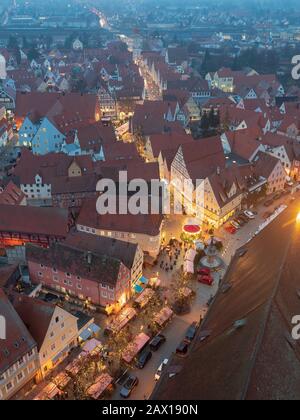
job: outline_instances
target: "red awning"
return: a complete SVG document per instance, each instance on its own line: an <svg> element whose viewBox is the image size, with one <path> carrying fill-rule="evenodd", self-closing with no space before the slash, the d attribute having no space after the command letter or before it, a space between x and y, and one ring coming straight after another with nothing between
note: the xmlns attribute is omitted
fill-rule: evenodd
<svg viewBox="0 0 300 420"><path fill-rule="evenodd" d="M196 234L200 232L201 230L200 226L198 225L185 225L183 228L184 232L187 233L192 234Z"/></svg>

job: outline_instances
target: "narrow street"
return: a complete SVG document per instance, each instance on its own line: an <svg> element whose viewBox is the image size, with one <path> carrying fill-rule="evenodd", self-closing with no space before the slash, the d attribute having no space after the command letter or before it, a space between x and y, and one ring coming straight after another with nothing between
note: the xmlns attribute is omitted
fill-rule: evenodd
<svg viewBox="0 0 300 420"><path fill-rule="evenodd" d="M174 315L172 320L162 332L166 336L166 341L158 351L152 353L152 357L143 370L137 369L129 371L133 374L137 376L139 380L139 384L132 393L129 399L138 400L148 399L153 391L156 384L154 377L159 366L164 359L169 359L175 351L177 347L183 339L190 324L194 321L199 321L201 315L204 315L207 309L206 303L212 294L216 294L217 289L219 273L214 274L216 280L212 287L197 283L196 288L196 297L192 305L190 313L180 316ZM122 386L118 385L115 390L112 396L112 400L118 400L123 398L119 395L121 387Z"/></svg>
<svg viewBox="0 0 300 420"><path fill-rule="evenodd" d="M141 60L140 59L135 63L139 66L140 73L144 80L145 92L145 99L148 100L153 101L157 101L162 100L162 97L160 93L159 88L155 83L152 78L147 69Z"/></svg>

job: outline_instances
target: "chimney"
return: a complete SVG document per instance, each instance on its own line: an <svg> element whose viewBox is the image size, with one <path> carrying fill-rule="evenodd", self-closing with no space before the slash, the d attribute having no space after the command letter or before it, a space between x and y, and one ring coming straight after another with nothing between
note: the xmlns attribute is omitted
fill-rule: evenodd
<svg viewBox="0 0 300 420"><path fill-rule="evenodd" d="M218 165L217 170L217 175L220 175L220 167Z"/></svg>

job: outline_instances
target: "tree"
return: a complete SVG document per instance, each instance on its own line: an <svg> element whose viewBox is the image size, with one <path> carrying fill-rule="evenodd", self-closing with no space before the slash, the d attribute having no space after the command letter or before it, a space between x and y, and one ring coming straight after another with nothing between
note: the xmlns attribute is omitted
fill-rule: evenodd
<svg viewBox="0 0 300 420"><path fill-rule="evenodd" d="M212 107L209 112L208 117L208 119L209 127L215 127L215 111L213 107Z"/></svg>
<svg viewBox="0 0 300 420"><path fill-rule="evenodd" d="M23 36L22 41L22 48L27 49L29 48L29 44L27 39L26 36Z"/></svg>
<svg viewBox="0 0 300 420"><path fill-rule="evenodd" d="M15 55L16 60L18 67L21 63L21 52L19 48L18 47L15 51L14 55Z"/></svg>
<svg viewBox="0 0 300 420"><path fill-rule="evenodd" d="M190 303L192 298L194 294L193 288L193 284L191 281L192 275L184 273L183 271L177 271L173 276L171 283L172 299L173 300L172 307L176 314L184 314L190 310ZM193 292L189 295L187 295L187 288Z"/></svg>
<svg viewBox="0 0 300 420"><path fill-rule="evenodd" d="M17 50L15 49L19 48L18 41L16 37L12 35L10 35L9 38L8 42L7 47L9 50Z"/></svg>
<svg viewBox="0 0 300 420"><path fill-rule="evenodd" d="M38 59L40 55L37 49L33 46L32 46L29 51L28 50L27 56L29 60L30 61Z"/></svg>
<svg viewBox="0 0 300 420"><path fill-rule="evenodd" d="M200 126L203 131L204 129L204 131L209 129L210 125L209 118L206 112L204 112L201 119L201 123Z"/></svg>
<svg viewBox="0 0 300 420"><path fill-rule="evenodd" d="M201 70L202 74L205 75L210 71L210 54L208 49L206 49L205 52L204 58L202 63Z"/></svg>

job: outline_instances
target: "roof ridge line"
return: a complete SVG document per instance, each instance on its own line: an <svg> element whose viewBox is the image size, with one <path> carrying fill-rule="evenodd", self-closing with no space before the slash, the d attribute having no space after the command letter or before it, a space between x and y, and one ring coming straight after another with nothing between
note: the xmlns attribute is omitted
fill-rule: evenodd
<svg viewBox="0 0 300 420"><path fill-rule="evenodd" d="M268 303L266 307L266 314L265 319L261 327L260 333L258 334L256 347L254 352L254 356L251 364L248 377L245 384L244 390L242 393L242 400L245 400L249 387L250 382L252 377L253 370L256 362L257 356L263 340L265 333L267 322L270 316L272 304L276 296L279 286L281 278L287 255L290 249L292 240L292 235L291 235L284 254L283 257L283 262L280 267L280 269L277 276L277 280L272 294L269 299Z"/></svg>

